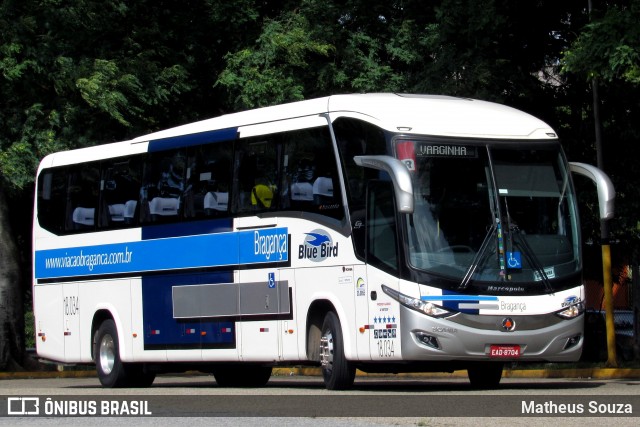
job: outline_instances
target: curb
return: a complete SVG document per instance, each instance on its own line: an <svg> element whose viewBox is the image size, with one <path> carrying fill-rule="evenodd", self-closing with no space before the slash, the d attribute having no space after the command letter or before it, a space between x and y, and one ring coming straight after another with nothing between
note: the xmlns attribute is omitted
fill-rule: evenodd
<svg viewBox="0 0 640 427"><path fill-rule="evenodd" d="M80 378L97 377L97 372L94 370L69 370L65 371L35 371L13 372L0 372L0 380L21 379L42 379L65 378Z"/></svg>
<svg viewBox="0 0 640 427"><path fill-rule="evenodd" d="M543 378L547 379L560 378L591 379L640 379L640 369L624 368L581 368L577 369L533 369L507 370L503 371L503 378ZM0 372L0 380L23 379L83 378L97 378L97 372L93 370L67 370L62 371L22 372ZM389 374L369 374L357 370L357 377L406 378L467 378L467 373L463 370L450 373L411 373ZM290 368L274 368L272 375L281 377L292 376L321 376L321 368L312 367L294 367ZM198 371L193 375L201 375Z"/></svg>

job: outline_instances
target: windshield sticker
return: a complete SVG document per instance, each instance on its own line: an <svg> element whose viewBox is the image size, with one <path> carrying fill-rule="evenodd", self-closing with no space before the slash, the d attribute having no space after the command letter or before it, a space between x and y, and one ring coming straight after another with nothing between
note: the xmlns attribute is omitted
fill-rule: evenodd
<svg viewBox="0 0 640 427"><path fill-rule="evenodd" d="M512 269L522 269L521 253L519 252L515 252L507 251L507 266Z"/></svg>
<svg viewBox="0 0 640 427"><path fill-rule="evenodd" d="M544 268L544 275L545 273L547 279L551 279L555 278L555 271L554 267L546 267L548 268ZM542 275L537 271L533 271L534 277L534 281L542 281L543 279Z"/></svg>
<svg viewBox="0 0 640 427"><path fill-rule="evenodd" d="M414 145L414 141L402 141L397 143L397 147L398 159L402 161L407 167L409 171L416 171L416 158Z"/></svg>

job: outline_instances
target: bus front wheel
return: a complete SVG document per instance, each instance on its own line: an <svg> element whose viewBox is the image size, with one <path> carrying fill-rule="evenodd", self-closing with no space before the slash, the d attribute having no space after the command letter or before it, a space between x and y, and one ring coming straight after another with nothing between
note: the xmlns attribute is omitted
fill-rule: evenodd
<svg viewBox="0 0 640 427"><path fill-rule="evenodd" d="M326 388L330 390L342 390L351 388L353 384L355 376L355 368L346 358L344 352L344 343L339 320L337 316L334 312L328 312L325 317L323 324L320 342L320 359L323 377Z"/></svg>

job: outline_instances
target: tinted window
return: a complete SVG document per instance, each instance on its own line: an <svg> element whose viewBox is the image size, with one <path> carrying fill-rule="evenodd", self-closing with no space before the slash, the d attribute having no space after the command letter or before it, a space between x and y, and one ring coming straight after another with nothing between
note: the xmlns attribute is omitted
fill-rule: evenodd
<svg viewBox="0 0 640 427"><path fill-rule="evenodd" d="M141 186L141 174L142 168L141 161L139 157L110 159L103 162L103 173L101 203L100 228L119 228L138 224L140 215L139 197Z"/></svg>
<svg viewBox="0 0 640 427"><path fill-rule="evenodd" d="M383 270L393 273L398 272L397 230L394 203L393 186L391 182L387 181L374 181L369 184L367 211L367 261Z"/></svg>
<svg viewBox="0 0 640 427"><path fill-rule="evenodd" d="M229 204L231 188L231 180L233 144L229 142L223 142L193 147L188 149L187 153L188 165L186 176L186 185L183 202L184 206L183 215L185 219L227 216L229 212Z"/></svg>
<svg viewBox="0 0 640 427"><path fill-rule="evenodd" d="M253 214L261 212L292 211L310 212L341 220L344 216L337 163L328 127L319 127L256 137L235 141L218 142L70 166L44 170L39 176L38 217L41 226L57 234L80 232L89 230L119 228L228 216L232 210L236 214Z"/></svg>
<svg viewBox="0 0 640 427"><path fill-rule="evenodd" d="M100 174L99 163L90 163L77 165L68 169L67 202L67 212L65 218L65 230L68 231L94 229L97 224L98 214L97 210L100 185Z"/></svg>
<svg viewBox="0 0 640 427"><path fill-rule="evenodd" d="M289 209L317 213L337 219L344 219L344 208L342 204L342 196L336 158L333 148L328 128L307 129L283 134L283 178L281 195L283 204Z"/></svg>
<svg viewBox="0 0 640 427"><path fill-rule="evenodd" d="M171 222L179 220L182 213L186 177L187 163L185 150L179 149L151 153L147 155L144 162L141 198L141 222L145 223L156 222Z"/></svg>

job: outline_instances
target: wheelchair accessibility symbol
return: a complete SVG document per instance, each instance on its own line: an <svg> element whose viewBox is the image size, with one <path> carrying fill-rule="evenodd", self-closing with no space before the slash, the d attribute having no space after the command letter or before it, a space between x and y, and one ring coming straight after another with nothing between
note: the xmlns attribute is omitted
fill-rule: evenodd
<svg viewBox="0 0 640 427"><path fill-rule="evenodd" d="M268 278L268 287L272 289L276 287L275 276L275 274L273 273L269 273Z"/></svg>
<svg viewBox="0 0 640 427"><path fill-rule="evenodd" d="M516 269L520 269L522 268L521 257L521 253L519 252L509 252L508 250L507 255L507 264L508 268Z"/></svg>

